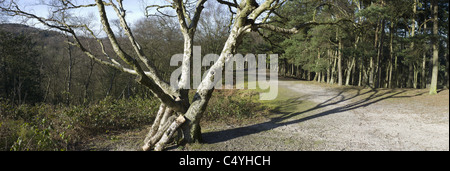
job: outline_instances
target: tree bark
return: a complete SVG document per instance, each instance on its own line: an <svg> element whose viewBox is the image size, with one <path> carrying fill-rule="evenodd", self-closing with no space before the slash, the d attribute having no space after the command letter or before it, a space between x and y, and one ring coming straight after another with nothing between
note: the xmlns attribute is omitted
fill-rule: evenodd
<svg viewBox="0 0 450 171"><path fill-rule="evenodd" d="M333 61L331 76L330 80L330 84L334 84L335 82L335 76L336 70L337 66L336 68L337 62L337 56L336 58L337 54L336 56L337 50L332 56L334 57L332 58L334 62Z"/></svg>
<svg viewBox="0 0 450 171"><path fill-rule="evenodd" d="M112 76L110 80L108 90L107 90L105 98L111 95L112 90L113 88L117 73L117 72L115 69L111 72L113 72Z"/></svg>
<svg viewBox="0 0 450 171"><path fill-rule="evenodd" d="M445 82L446 88L448 89L450 88L449 85L450 87L449 83L450 83L449 79L450 81L449 76L449 64L450 66L449 61L449 55L447 50L445 57L446 65L446 69L444 74L445 80L446 78Z"/></svg>
<svg viewBox="0 0 450 171"><path fill-rule="evenodd" d="M166 107L164 104L161 104L156 116L153 124L148 134L147 134L145 139L144 142L143 150L146 151L150 150L151 146L151 140L161 126L160 123L161 123L161 119L165 113Z"/></svg>
<svg viewBox="0 0 450 171"><path fill-rule="evenodd" d="M439 69L439 52L438 23L439 22L438 17L438 0L432 0L433 10L433 46L432 44L433 50L433 62L432 60L433 65L431 82L430 91L429 93L432 95L437 94L438 73Z"/></svg>
<svg viewBox="0 0 450 171"><path fill-rule="evenodd" d="M68 76L66 92L66 104L69 105L70 105L71 96L70 91L71 93L72 83L72 77L73 63L72 52L72 48L70 44L67 44L67 49L69 61L68 68ZM67 36L66 35L66 40L69 41L69 37Z"/></svg>
<svg viewBox="0 0 450 171"><path fill-rule="evenodd" d="M416 89L418 88L418 78L419 70L418 68L414 63L413 67L414 71L413 72L413 88Z"/></svg>
<svg viewBox="0 0 450 171"><path fill-rule="evenodd" d="M409 65L409 70L407 83L407 87L409 88L414 87L412 88L417 88L415 78L415 67L413 62L411 62L407 65ZM416 14L417 2L418 1L414 0L413 7L413 14L412 21L411 32L411 36L412 38L415 37L415 30L416 26L415 22L416 22L415 18ZM411 42L410 48L412 51L415 47L415 46L414 42Z"/></svg>
<svg viewBox="0 0 450 171"><path fill-rule="evenodd" d="M83 103L89 102L88 101L88 89L90 85L91 79L92 76L95 63L91 58L89 68L89 73L85 82L84 87Z"/></svg>
<svg viewBox="0 0 450 171"><path fill-rule="evenodd" d="M355 57L353 56L351 60L351 62L349 62L349 65L347 71L346 81L345 85L348 86L350 85L350 81L352 74L353 69L355 65L356 61Z"/></svg>
<svg viewBox="0 0 450 171"><path fill-rule="evenodd" d="M375 73L377 73L377 76L375 86L377 88L381 87L381 81L382 69L381 62L383 55L384 40L385 32L385 21L386 20L382 19L380 28L381 30L381 34L379 40L379 44L377 52L376 66ZM382 2L383 4L383 1Z"/></svg>
<svg viewBox="0 0 450 171"><path fill-rule="evenodd" d="M330 84L331 84L331 80L332 76L331 77L332 73L332 63L333 65L332 60L332 56L330 50L331 49L327 49L327 53L329 60L329 64L327 70L327 83Z"/></svg>
<svg viewBox="0 0 450 171"><path fill-rule="evenodd" d="M169 127L164 133L162 137L159 142L155 145L155 151L162 151L165 145L170 139L174 134L179 127L186 121L184 117L181 114Z"/></svg>
<svg viewBox="0 0 450 171"><path fill-rule="evenodd" d="M358 86L362 86L362 81L364 80L362 80L364 68L363 62L360 62L359 70L358 75Z"/></svg>
<svg viewBox="0 0 450 171"><path fill-rule="evenodd" d="M427 59L427 50L425 50L422 55L423 55L422 62L422 74L421 72L422 80L422 89L426 89L427 85L426 67ZM423 30L425 33L427 30L427 24L422 24L424 25Z"/></svg>
<svg viewBox="0 0 450 171"><path fill-rule="evenodd" d="M393 41L394 33L393 35L394 29L394 24L395 23L391 22L390 29L390 33L389 33L390 38L389 47L389 70L388 81L387 88L392 88L392 78L393 68L394 52L393 45Z"/></svg>
<svg viewBox="0 0 450 171"><path fill-rule="evenodd" d="M336 39L337 38L339 42L338 45L338 65L337 63L338 67L338 85L341 86L343 85L343 81L342 64L342 40L340 36L339 35L339 28L337 31Z"/></svg>
<svg viewBox="0 0 450 171"><path fill-rule="evenodd" d="M375 88L374 79L375 71L374 58L371 54L369 61L369 79L368 77L369 85L370 87ZM381 24L378 21L377 24L375 31L374 50L375 48L378 52L378 36L379 28Z"/></svg>

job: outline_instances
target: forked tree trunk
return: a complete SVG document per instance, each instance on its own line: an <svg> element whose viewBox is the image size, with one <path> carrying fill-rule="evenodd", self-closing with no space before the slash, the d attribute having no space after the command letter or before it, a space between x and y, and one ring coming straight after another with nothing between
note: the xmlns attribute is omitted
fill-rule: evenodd
<svg viewBox="0 0 450 171"><path fill-rule="evenodd" d="M196 94L194 95L193 100L186 113L167 114L167 110L172 110L167 106L163 104L160 107L153 125L144 141L143 151L147 151L152 149L157 150L163 150L164 145L173 137L174 133L180 130L182 133L182 140L186 143L192 143L202 141L201 132L200 121L206 108L213 91L216 83L214 78L216 71L223 69L226 60L230 58L232 53L237 46L238 39L242 39L243 32L249 28L241 24L237 23L233 28L219 58L215 64L205 73L206 75L199 86Z"/></svg>

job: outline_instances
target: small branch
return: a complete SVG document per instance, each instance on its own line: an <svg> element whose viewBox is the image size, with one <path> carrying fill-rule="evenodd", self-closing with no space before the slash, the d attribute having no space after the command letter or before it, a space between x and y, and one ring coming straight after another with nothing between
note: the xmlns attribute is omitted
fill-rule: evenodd
<svg viewBox="0 0 450 171"><path fill-rule="evenodd" d="M22 16L29 18L32 18L37 20L41 23L51 28L54 28L64 32L71 33L74 31L64 23L54 19L49 19L41 17L39 17L34 14L28 13L24 11L22 11L14 2L14 6L12 6L9 8L5 8L2 6L0 6L0 10L1 8L2 10L14 14L9 14L13 16L15 15ZM60 24L58 25L52 24L54 23ZM11 8L15 8L15 10L13 9Z"/></svg>
<svg viewBox="0 0 450 171"><path fill-rule="evenodd" d="M176 17L178 16L170 15L166 14L161 11L160 10L160 9L169 8L174 8L173 5L162 5L164 6L156 5L150 5L152 6L147 6L145 9L145 15L146 17L153 16L153 15L148 14L148 9L151 8L156 8L156 11L162 15L168 17Z"/></svg>
<svg viewBox="0 0 450 171"><path fill-rule="evenodd" d="M217 3L218 1L221 5L222 4L226 5L230 7L239 8L239 6L236 1L237 0L234 0L233 4L232 2L230 2L223 0L217 0Z"/></svg>
<svg viewBox="0 0 450 171"><path fill-rule="evenodd" d="M190 29L195 28L193 29L197 28L197 25L200 18L201 13L204 8L204 3L208 0L200 0L197 4L193 19L192 20L189 26Z"/></svg>
<svg viewBox="0 0 450 171"><path fill-rule="evenodd" d="M53 12L53 13L57 13L63 11L73 9L85 8L90 7L94 7L97 5L95 4L80 5L76 6L74 4L70 3L72 6L63 8L60 8L54 11ZM106 4L104 5L108 5L110 4Z"/></svg>

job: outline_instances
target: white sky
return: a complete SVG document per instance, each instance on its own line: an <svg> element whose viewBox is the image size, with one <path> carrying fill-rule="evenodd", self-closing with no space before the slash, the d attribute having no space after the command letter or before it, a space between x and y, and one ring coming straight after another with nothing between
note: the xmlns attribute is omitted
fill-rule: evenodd
<svg viewBox="0 0 450 171"><path fill-rule="evenodd" d="M151 5L167 5L170 3L165 0L123 0L124 8L127 13L126 18L129 25L132 29L139 19L145 18L145 7ZM101 37L106 36L102 29L97 7L87 7L89 8L74 9L70 11L72 15L82 18L87 18L92 20L88 25L90 28L92 30ZM47 18L52 12L47 5L41 5L42 1L47 2L52 0L14 0L19 6L21 10L34 14L40 17ZM50 29L36 20L28 20L23 17L15 17L13 18L9 18L9 23L19 23L43 29ZM106 6L107 15L110 22L118 19L116 13L112 7ZM92 4L96 2L93 0L71 0L77 5L81 5ZM157 14L156 9L152 8L149 14ZM115 27L114 23L110 23L113 29L117 34L117 27ZM174 13L173 9L167 9L169 11L168 13L173 15ZM228 15L228 9L225 9L226 13L222 15ZM103 1L109 2L109 0L105 0ZM165 11L166 9L162 9L161 11ZM209 2L215 2L214 0ZM116 0L111 1L116 2Z"/></svg>
<svg viewBox="0 0 450 171"><path fill-rule="evenodd" d="M140 19L145 17L144 6L146 5L163 4L167 4L167 2L163 0L123 0L124 6L127 13L126 18L130 26L133 26L134 23ZM22 10L32 13L40 17L46 17L49 15L49 11L48 6L43 5L39 5L41 0L39 1L25 0L21 0L17 2ZM81 16L86 16L91 13L96 18L92 19L97 22L97 26L100 23L98 15L98 11L96 7L91 7L89 8L85 8L77 10L73 10L74 15ZM110 21L118 18L117 17L115 11L110 7L106 7L106 8L108 14L108 18ZM95 2L92 0L76 0L77 4L91 4ZM8 22L17 23L24 23L22 18L10 18ZM41 24L35 24L39 22L33 21L28 20L30 21L26 21L26 24L31 25L37 27L43 27ZM112 1L115 2L115 0Z"/></svg>

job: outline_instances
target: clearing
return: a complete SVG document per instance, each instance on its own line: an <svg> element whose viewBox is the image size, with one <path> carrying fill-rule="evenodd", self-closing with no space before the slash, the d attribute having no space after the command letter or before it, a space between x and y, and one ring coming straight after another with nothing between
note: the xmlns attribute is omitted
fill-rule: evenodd
<svg viewBox="0 0 450 171"><path fill-rule="evenodd" d="M191 150L334 150L449 150L449 91L445 90L434 96L428 95L428 90L402 89L380 89L374 90L355 87L340 87L310 82L287 79L279 80L279 96L277 100L269 103L268 105L277 105L273 115L264 122L253 124L237 126L229 125L204 128L204 144L192 145L187 149Z"/></svg>
<svg viewBox="0 0 450 171"><path fill-rule="evenodd" d="M428 90L402 89L378 89L374 90L357 87L341 87L319 83L286 79L279 79L279 95L276 100L263 102L263 105L269 106L274 109L268 117L255 119L244 124L205 124L202 128L204 142L200 144L195 144L179 147L174 146L168 150L196 150L231 151L300 150L312 151L333 150L344 150L348 151L361 150L449 150L449 90L443 90L434 96L428 95ZM144 129L132 131L111 136L105 135L87 145L85 150L139 150L144 136L148 130Z"/></svg>

